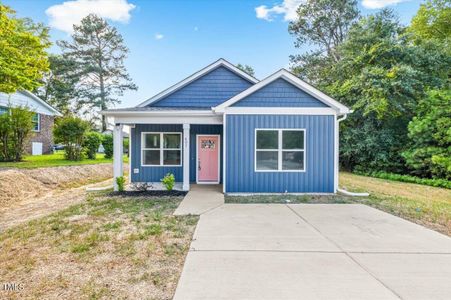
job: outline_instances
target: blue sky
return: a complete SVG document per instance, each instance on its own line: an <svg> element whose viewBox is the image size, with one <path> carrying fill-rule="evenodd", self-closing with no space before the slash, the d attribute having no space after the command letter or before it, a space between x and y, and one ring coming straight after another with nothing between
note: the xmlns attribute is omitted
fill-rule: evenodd
<svg viewBox="0 0 451 300"><path fill-rule="evenodd" d="M122 102L118 107L134 106L221 57L235 64L239 63L251 65L255 69L257 78L261 79L281 68L289 66L289 54L300 53L293 45L293 39L287 32L288 20L292 17L295 7L301 0L252 0L246 1L232 0L226 1L214 0L179 0L175 1L163 0L158 1L122 0L74 0L65 2L60 0L3 0L3 3L12 7L19 17L28 17L51 26L52 40L67 39L71 25L89 11L102 15L113 25L117 27L130 51L126 66L134 81L139 87L138 91L128 92L121 98ZM359 0L359 7L363 14L374 13L383 6L392 8L399 16L402 23L408 24L422 1L416 0ZM50 51L58 53L58 47L54 46Z"/></svg>

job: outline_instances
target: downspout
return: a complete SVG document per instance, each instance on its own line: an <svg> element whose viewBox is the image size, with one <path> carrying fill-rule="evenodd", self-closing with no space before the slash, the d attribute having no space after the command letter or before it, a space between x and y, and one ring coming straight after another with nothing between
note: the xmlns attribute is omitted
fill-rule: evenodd
<svg viewBox="0 0 451 300"><path fill-rule="evenodd" d="M369 195L369 193L356 193L347 191L338 187L337 188L337 192L344 195L349 196L364 197L368 197ZM339 128L339 123L347 119L347 114L345 114L341 119L337 118L337 125ZM337 161L339 157L339 153L337 153ZM337 168L338 168L339 164L338 162L337 164ZM339 173L337 169L337 175L337 177ZM338 132L340 130L337 130L337 134ZM337 179L338 181L338 178Z"/></svg>

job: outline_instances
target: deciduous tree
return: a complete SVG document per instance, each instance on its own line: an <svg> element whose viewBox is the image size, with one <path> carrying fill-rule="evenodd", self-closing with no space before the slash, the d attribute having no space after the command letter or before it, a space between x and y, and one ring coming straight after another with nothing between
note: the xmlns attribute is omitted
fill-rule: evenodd
<svg viewBox="0 0 451 300"><path fill-rule="evenodd" d="M13 93L20 89L28 90L32 90L41 85L41 78L48 69L48 62L46 49L50 46L48 33L48 29L40 24L36 24L28 19L20 19L15 17L15 12L8 7L0 3L0 92L9 93Z"/></svg>

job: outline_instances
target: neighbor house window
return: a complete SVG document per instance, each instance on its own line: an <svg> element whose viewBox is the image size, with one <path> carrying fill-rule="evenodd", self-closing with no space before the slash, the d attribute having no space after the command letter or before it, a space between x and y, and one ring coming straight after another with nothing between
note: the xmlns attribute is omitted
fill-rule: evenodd
<svg viewBox="0 0 451 300"><path fill-rule="evenodd" d="M255 167L256 171L305 171L305 129L257 129L256 132L255 159Z"/></svg>
<svg viewBox="0 0 451 300"><path fill-rule="evenodd" d="M33 131L39 132L40 130L40 114L36 113L35 113L32 118L33 127Z"/></svg>
<svg viewBox="0 0 451 300"><path fill-rule="evenodd" d="M0 106L0 115L2 115L8 112L10 110L6 107Z"/></svg>
<svg viewBox="0 0 451 300"><path fill-rule="evenodd" d="M142 133L142 165L153 166L181 166L181 140L182 136L181 133Z"/></svg>

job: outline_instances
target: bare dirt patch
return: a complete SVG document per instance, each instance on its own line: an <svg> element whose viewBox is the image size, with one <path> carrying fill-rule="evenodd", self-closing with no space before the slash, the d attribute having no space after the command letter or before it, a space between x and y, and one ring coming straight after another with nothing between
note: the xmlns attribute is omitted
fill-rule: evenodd
<svg viewBox="0 0 451 300"><path fill-rule="evenodd" d="M18 292L8 292L0 291L0 298L5 297L14 299L172 299L198 218L194 216L173 216L172 213L181 201L182 197L123 197L109 196L105 193L89 194L84 202L53 214L10 229L0 235L0 278L6 282L22 283L24 288Z"/></svg>
<svg viewBox="0 0 451 300"><path fill-rule="evenodd" d="M54 196L55 190L60 190L84 185L105 180L112 177L112 164L100 164L98 165L90 165L28 169L12 169L0 171L0 200L1 210L19 206L24 202L28 202L44 196Z"/></svg>

